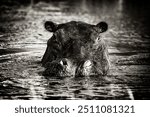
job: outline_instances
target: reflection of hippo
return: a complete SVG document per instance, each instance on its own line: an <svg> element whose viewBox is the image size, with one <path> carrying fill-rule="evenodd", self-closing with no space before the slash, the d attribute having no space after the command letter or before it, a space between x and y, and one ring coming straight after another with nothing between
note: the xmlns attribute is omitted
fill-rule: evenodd
<svg viewBox="0 0 150 117"><path fill-rule="evenodd" d="M46 69L44 73L44 75L55 76L69 76L73 75L77 76L81 76L102 75L106 75L109 68L109 64L108 53L107 47L104 41L100 36L101 33L106 31L108 27L108 26L105 22L101 22L96 25L91 25L83 22L79 22L73 21L67 23L61 24L57 24L50 21L46 21L45 26L46 30L53 32L53 36L48 40L47 44L47 48L45 53L42 59L42 63L43 65Z"/></svg>

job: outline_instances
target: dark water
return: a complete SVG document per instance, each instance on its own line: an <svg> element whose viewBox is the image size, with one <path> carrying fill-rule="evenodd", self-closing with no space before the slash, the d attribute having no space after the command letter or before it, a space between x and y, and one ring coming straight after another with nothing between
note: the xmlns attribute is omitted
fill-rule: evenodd
<svg viewBox="0 0 150 117"><path fill-rule="evenodd" d="M4 12L0 12L1 15L0 20L0 99L75 99L150 99L150 50L150 12L150 5L148 1L144 0L140 1L132 0L79 0L69 0L53 1L45 3L40 1L24 6L19 7L14 6L10 7L1 4L0 9L4 9ZM96 24L101 21L106 21L109 26L109 30L105 34L101 35L108 44L111 66L109 74L104 77L77 77L79 78L71 77L62 78L48 77L44 77L41 73L45 70L41 66L40 62L45 50L47 41L52 34L48 32L42 27L45 20L50 20L60 24L71 20L82 21L93 24Z"/></svg>

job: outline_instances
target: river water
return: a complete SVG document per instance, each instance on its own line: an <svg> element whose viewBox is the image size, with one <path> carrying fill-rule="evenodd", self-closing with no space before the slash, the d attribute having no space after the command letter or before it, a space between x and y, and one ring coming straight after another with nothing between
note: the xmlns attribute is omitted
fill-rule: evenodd
<svg viewBox="0 0 150 117"><path fill-rule="evenodd" d="M107 0L109 1L101 0L63 0L59 1L44 3L46 2L39 2L19 7L14 10L5 6L5 13L1 13L0 24L0 99L45 99L49 100L56 99L122 99L150 99L150 50L150 19L150 6L146 0L142 0L141 2L134 0ZM67 77L63 78L53 77L46 77L42 75L44 69L41 65L40 62L46 48L46 42L52 35L51 33L46 31L43 26L44 22L49 20L59 23L63 23L74 20L77 21L83 21L92 24L96 24L101 21L106 21L109 26L109 30L105 33L102 36L108 45L111 65L109 74L107 76L91 77Z"/></svg>

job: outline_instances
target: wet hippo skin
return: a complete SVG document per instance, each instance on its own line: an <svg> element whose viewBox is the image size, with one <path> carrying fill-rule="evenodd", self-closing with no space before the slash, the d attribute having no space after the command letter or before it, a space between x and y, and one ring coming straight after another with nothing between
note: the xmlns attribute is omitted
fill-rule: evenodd
<svg viewBox="0 0 150 117"><path fill-rule="evenodd" d="M100 36L103 32L107 31L108 27L107 23L103 22L98 23L97 25L93 25L82 22L79 22L73 21L62 24L57 24L53 22L49 21L46 21L44 25L46 30L53 33L52 37L48 40L46 50L42 59L42 65L46 68L44 72L44 75L53 76L62 76L60 77L67 76L81 76L102 75L106 75L109 69L109 62L107 46L104 41Z"/></svg>

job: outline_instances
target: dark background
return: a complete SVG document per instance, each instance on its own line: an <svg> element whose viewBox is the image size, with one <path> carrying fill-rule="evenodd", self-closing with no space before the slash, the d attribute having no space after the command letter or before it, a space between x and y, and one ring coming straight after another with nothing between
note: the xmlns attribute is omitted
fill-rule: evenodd
<svg viewBox="0 0 150 117"><path fill-rule="evenodd" d="M1 0L0 3L0 99L150 99L150 34L150 4L149 0L31 0ZM64 23L72 20L79 21L83 21L92 24L96 24L101 21L105 21L109 24L109 29L106 33L102 35L103 39L108 43L111 64L110 73L104 77L88 77L76 78L72 77L62 78L56 78L44 77L41 73L45 70L41 66L40 61L44 53L46 47L46 43L52 34L46 31L43 27L44 22L49 20L59 23Z"/></svg>

